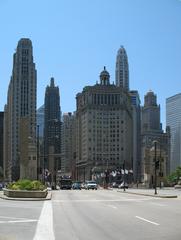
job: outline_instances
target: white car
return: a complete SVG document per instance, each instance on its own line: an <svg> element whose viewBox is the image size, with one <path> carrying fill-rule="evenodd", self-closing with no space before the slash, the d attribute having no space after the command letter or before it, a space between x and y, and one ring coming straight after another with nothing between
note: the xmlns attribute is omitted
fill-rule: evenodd
<svg viewBox="0 0 181 240"><path fill-rule="evenodd" d="M90 190L88 189L97 190L98 187L96 182L94 181L86 181L85 184L85 189Z"/></svg>
<svg viewBox="0 0 181 240"><path fill-rule="evenodd" d="M118 187L118 188L123 189L125 188L128 189L128 183L124 182L126 183L122 182Z"/></svg>

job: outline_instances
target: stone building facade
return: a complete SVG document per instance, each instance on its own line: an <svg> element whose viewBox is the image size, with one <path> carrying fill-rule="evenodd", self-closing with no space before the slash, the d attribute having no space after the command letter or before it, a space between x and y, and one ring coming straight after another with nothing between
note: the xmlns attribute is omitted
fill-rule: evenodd
<svg viewBox="0 0 181 240"><path fill-rule="evenodd" d="M105 67L104 68L100 75L100 82L93 86L84 87L82 93L78 93L76 97L77 108L76 109L76 168L78 179L90 179L95 172L103 172L106 170L111 170L119 168L122 168L124 162L127 169L132 169L133 151L132 144L133 134L132 130L133 128L133 124L131 102L129 94L124 88L113 85L115 84L110 84L110 76Z"/></svg>
<svg viewBox="0 0 181 240"><path fill-rule="evenodd" d="M68 112L63 114L62 131L62 145L61 164L61 173L67 175L71 175L73 179L76 179L76 169L75 165L76 143L76 138L75 134L76 130L76 122L75 113Z"/></svg>
<svg viewBox="0 0 181 240"><path fill-rule="evenodd" d="M160 105L157 104L157 98L155 94L150 90L145 96L144 106L142 107L141 116L141 127L142 125L141 132L141 181L147 185L151 187L154 185L155 169L155 157L158 162L157 169L157 175L159 178L158 184L159 183L163 182L164 178L168 173L169 162L170 148L170 131L168 127L165 133L162 129L162 126L160 122ZM154 146L154 141L158 142L156 143L156 150Z"/></svg>

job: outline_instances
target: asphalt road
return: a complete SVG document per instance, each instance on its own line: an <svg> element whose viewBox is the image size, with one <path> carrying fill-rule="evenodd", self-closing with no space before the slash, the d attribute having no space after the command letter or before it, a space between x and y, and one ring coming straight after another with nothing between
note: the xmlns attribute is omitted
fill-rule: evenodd
<svg viewBox="0 0 181 240"><path fill-rule="evenodd" d="M162 240L181 240L181 197L174 199L164 199L127 194L109 190L62 190L53 192L53 196L51 201L37 202L32 202L10 201L0 199L0 240L57 240L144 240L151 240L155 239Z"/></svg>

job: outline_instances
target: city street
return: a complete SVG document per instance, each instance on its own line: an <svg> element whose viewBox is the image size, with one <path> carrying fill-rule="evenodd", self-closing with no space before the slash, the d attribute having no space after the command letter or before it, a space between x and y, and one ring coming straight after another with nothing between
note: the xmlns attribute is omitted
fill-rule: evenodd
<svg viewBox="0 0 181 240"><path fill-rule="evenodd" d="M181 240L181 197L173 199L163 199L151 197L134 195L120 192L116 190L67 190L53 191L52 201L12 201L0 199L0 240L48 240L60 239L65 240L125 240L149 240L153 239L166 240Z"/></svg>

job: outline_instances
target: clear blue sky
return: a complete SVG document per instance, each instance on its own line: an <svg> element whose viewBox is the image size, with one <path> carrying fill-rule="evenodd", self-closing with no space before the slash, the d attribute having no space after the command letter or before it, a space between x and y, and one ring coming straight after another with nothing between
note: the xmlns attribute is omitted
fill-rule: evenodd
<svg viewBox="0 0 181 240"><path fill-rule="evenodd" d="M59 86L61 94L61 104L62 112L74 111L76 105L75 99L76 93L80 92L85 85L93 85L99 78L99 74L105 65L111 76L111 80L115 81L115 63L117 51L122 44L125 48L128 55L130 75L130 89L139 91L142 105L145 93L151 89L157 94L158 102L161 106L161 120L165 124L165 99L181 91L181 0L33 0L29 1L21 0L0 0L0 27L1 31L0 44L0 110L2 111L6 102L8 86L12 70L13 54L16 48L18 40L23 37L27 37L31 39L33 43L34 53L34 60L36 64L38 85L37 94L37 107L41 106L44 101L45 86L49 83L51 75L55 78L55 83Z"/></svg>

